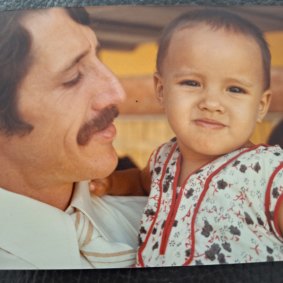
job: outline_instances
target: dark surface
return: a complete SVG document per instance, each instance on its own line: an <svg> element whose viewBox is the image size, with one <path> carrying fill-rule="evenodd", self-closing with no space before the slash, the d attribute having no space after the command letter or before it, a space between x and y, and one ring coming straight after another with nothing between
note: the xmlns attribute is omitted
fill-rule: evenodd
<svg viewBox="0 0 283 283"><path fill-rule="evenodd" d="M279 262L275 263L245 264L233 265L211 266L183 267L167 268L132 269L100 270L77 270L63 271L59 270L53 271L0 271L0 283L35 283L39 282L50 283L76 282L80 283L97 282L125 283L160 282L173 282L214 283L228 282L235 283L245 282L252 283L260 283L283 282L283 263Z"/></svg>
<svg viewBox="0 0 283 283"><path fill-rule="evenodd" d="M252 1L240 0L211 0L213 1L205 0L144 0L0 0L0 10L9 9L38 8L44 8L54 6L77 6L100 5L104 5L127 4L137 4L141 5L150 4L163 4L167 5L172 4L187 4L210 5L225 5L223 6L232 5L258 5L256 4L265 5L278 5L283 4L283 0L256 0Z"/></svg>
<svg viewBox="0 0 283 283"><path fill-rule="evenodd" d="M94 270L75 270L63 271L59 270L53 271L19 271L15 270L9 271L0 271L0 283L33 283L42 282L50 283L93 282L112 282L110 283L121 282L125 283L150 282L190 282L199 283L204 282L206 283L215 282L219 283L224 282L238 283L242 282L255 283L263 282L267 283L276 282L283 282L283 262L267 263L233 265L211 266L165 268L139 269ZM226 5L246 4L250 5L255 4L269 5L274 4L283 4L283 1L201 1L127 1L106 1L101 0L97 1L87 1L81 0L77 1L63 0L59 1L17 0L9 0L5 1L0 1L0 9L44 8L54 6L78 6L114 4L171 4L184 3Z"/></svg>

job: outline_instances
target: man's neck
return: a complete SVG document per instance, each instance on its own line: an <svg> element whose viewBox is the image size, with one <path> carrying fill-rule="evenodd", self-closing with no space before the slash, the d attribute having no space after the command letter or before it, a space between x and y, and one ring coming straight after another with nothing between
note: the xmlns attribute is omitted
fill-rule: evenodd
<svg viewBox="0 0 283 283"><path fill-rule="evenodd" d="M73 184L55 187L53 187L49 189L47 188L35 190L34 189L30 189L24 186L22 187L17 187L6 185L7 186L3 185L2 184L0 180L0 187L9 191L15 193L28 197L47 204L57 208L61 210L65 210L68 206L69 205L72 198L73 188Z"/></svg>
<svg viewBox="0 0 283 283"><path fill-rule="evenodd" d="M61 210L65 210L68 206L71 200L73 189L73 182L65 176L61 176L57 171L56 168L49 165L44 166L41 162L32 162L34 158L30 158L28 154L24 152L22 153L15 141L16 138L7 139L7 138L0 135L0 146L1 150L0 155L0 188L37 200L55 207ZM34 160L38 161L35 156Z"/></svg>
<svg viewBox="0 0 283 283"><path fill-rule="evenodd" d="M26 191L22 194L28 197L35 199L39 201L50 205L64 211L69 205L72 198L73 190L73 184L69 184L71 185L66 185L58 187L53 187L49 189L45 189L36 191Z"/></svg>

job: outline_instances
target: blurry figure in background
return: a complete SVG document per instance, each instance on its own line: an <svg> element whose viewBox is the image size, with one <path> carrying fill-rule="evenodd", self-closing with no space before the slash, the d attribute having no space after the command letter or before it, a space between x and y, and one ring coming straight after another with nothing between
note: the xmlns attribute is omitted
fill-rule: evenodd
<svg viewBox="0 0 283 283"><path fill-rule="evenodd" d="M118 162L117 166L115 170L123 170L133 168L138 168L138 167L131 157L128 156L118 157Z"/></svg>
<svg viewBox="0 0 283 283"><path fill-rule="evenodd" d="M269 137L268 142L269 145L279 145L282 149L283 147L283 120L281 120L273 129Z"/></svg>
<svg viewBox="0 0 283 283"><path fill-rule="evenodd" d="M269 146L255 145L250 142L256 123L260 123L268 111L271 96L270 83L270 52L262 33L256 26L236 15L217 9L205 9L190 12L174 20L164 31L161 37L157 58L157 71L154 76L156 97L163 107L169 123L177 137L157 148L151 156L147 167L143 170L132 169L115 173L110 176L106 192L113 194L143 194L150 193L143 217L140 232L140 245L137 257L137 266L144 267L259 262L264 261L283 260L283 150L278 146Z"/></svg>

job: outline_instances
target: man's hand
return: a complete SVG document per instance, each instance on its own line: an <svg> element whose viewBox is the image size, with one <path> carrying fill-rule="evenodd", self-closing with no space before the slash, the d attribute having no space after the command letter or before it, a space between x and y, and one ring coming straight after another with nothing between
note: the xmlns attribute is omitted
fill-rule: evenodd
<svg viewBox="0 0 283 283"><path fill-rule="evenodd" d="M89 189L92 195L99 196L103 196L110 193L111 185L111 177L106 177L108 178L100 179L91 180L89 184Z"/></svg>
<svg viewBox="0 0 283 283"><path fill-rule="evenodd" d="M145 170L140 170L137 168L132 168L126 170L114 171L110 176L106 177L108 178L91 180L89 187L91 194L97 196L111 195L118 196L144 196L149 194L150 188L151 177L148 170L144 169Z"/></svg>

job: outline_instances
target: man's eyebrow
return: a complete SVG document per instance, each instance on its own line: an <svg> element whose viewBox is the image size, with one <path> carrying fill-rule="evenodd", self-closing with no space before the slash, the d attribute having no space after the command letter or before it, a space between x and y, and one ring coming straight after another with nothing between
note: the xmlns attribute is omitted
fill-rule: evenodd
<svg viewBox="0 0 283 283"><path fill-rule="evenodd" d="M84 57L89 53L89 50L85 50L85 51L75 57L71 62L71 63L66 66L65 66L57 73L65 73L69 71L71 69Z"/></svg>
<svg viewBox="0 0 283 283"><path fill-rule="evenodd" d="M65 73L69 71L71 69L84 57L90 52L91 46L89 48L84 51L80 54L75 57L71 62L71 63L64 67L59 70L58 73ZM101 46L99 42L97 40L95 43L95 52L97 53L99 50Z"/></svg>

